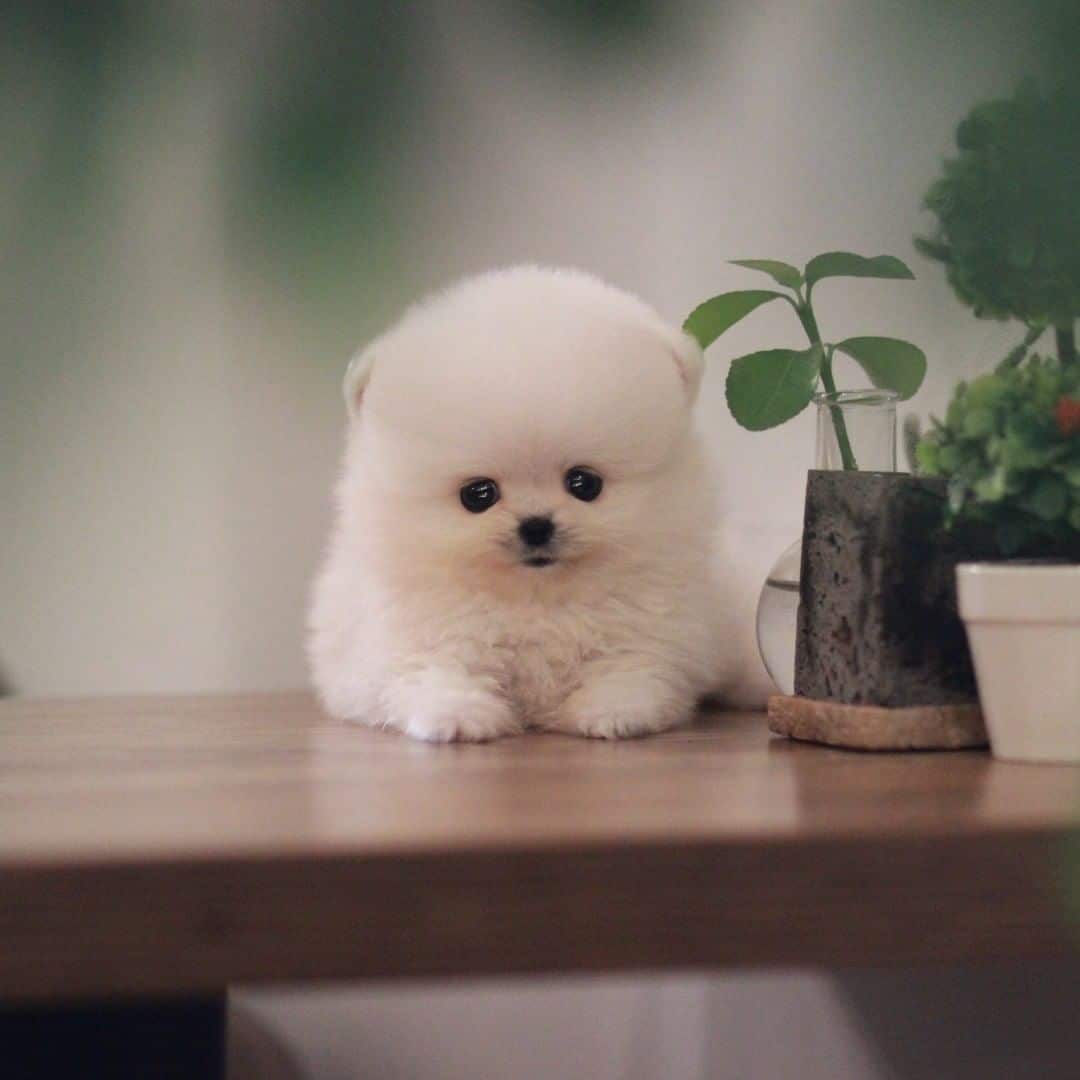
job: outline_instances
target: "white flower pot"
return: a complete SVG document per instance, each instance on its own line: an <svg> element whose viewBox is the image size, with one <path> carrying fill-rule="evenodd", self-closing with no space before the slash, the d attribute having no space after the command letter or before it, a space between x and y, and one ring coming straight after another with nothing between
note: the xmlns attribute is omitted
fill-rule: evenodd
<svg viewBox="0 0 1080 1080"><path fill-rule="evenodd" d="M1080 564L963 563L957 569L959 611L965 623L974 661L979 693L994 756L1019 761L1080 763Z"/></svg>

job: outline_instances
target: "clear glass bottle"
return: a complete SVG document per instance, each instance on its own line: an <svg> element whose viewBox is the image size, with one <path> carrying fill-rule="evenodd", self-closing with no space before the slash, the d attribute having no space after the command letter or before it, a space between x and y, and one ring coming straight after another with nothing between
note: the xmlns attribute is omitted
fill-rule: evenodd
<svg viewBox="0 0 1080 1080"><path fill-rule="evenodd" d="M841 470L847 463L862 471L896 472L897 393L874 389L817 394L814 399L817 410L815 468L821 470ZM767 576L759 597L756 626L759 651L768 673L781 693L793 695L796 628L801 566L801 537L780 555Z"/></svg>

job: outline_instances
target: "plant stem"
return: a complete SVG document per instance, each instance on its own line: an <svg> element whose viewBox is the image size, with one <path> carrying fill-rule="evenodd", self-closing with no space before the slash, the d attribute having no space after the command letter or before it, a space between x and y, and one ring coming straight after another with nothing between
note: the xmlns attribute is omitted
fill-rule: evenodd
<svg viewBox="0 0 1080 1080"><path fill-rule="evenodd" d="M1045 330L1045 326L1039 325L1029 326L1029 327L1020 345L1016 346L998 365L997 372L1001 373L1017 367L1024 359L1031 346L1035 343Z"/></svg>
<svg viewBox="0 0 1080 1080"><path fill-rule="evenodd" d="M1055 326L1056 345L1059 359L1063 367L1068 367L1076 363L1077 359L1076 345L1073 326L1070 324L1062 326Z"/></svg>
<svg viewBox="0 0 1080 1080"><path fill-rule="evenodd" d="M808 290L806 298L797 304L796 311L803 327L812 345L816 345L822 348L823 354L821 369L821 380L827 394L835 395L837 391L832 370L832 357L830 352L824 349L819 329L812 309ZM856 471L858 467L850 442L842 410L837 405L829 405L832 420L844 471Z"/></svg>

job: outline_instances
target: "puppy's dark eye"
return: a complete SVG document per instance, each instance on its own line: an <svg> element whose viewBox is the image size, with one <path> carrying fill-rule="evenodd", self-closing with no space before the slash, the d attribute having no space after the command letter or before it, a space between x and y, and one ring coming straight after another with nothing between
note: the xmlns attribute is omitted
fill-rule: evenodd
<svg viewBox="0 0 1080 1080"><path fill-rule="evenodd" d="M486 478L481 478L469 482L461 488L459 494L461 502L465 509L472 513L482 513L499 502L500 494L498 486L493 480Z"/></svg>
<svg viewBox="0 0 1080 1080"><path fill-rule="evenodd" d="M603 486L603 481L602 477L590 469L581 466L572 468L565 474L564 485L568 493L581 501L590 502L596 499L601 493Z"/></svg>

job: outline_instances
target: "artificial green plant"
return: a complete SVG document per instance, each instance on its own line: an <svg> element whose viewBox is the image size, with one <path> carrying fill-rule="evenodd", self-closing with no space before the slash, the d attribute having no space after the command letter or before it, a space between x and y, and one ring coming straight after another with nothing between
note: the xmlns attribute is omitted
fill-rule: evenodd
<svg viewBox="0 0 1080 1080"><path fill-rule="evenodd" d="M943 175L931 187L924 202L937 220L934 235L915 240L921 251L942 262L956 294L980 317L1015 318L1027 325L1023 341L990 373L958 386L943 421L937 420L916 451L920 472L946 478L948 490L947 524L977 547L1006 556L1058 556L1080 561L1080 368L1075 339L1075 323L1080 314L1080 95L1075 89L1043 94L1029 83L1010 98L980 104L958 125L958 155L945 163ZM1042 356L1029 352L1042 335L1053 330L1056 356Z"/></svg>
<svg viewBox="0 0 1080 1080"><path fill-rule="evenodd" d="M1080 89L1062 89L1045 95L1028 82L1013 97L978 104L959 124L956 134L958 154L944 163L943 175L932 184L923 202L937 219L934 234L914 240L919 251L945 264L947 278L959 298L972 307L976 316L1020 320L1036 331L1053 327L1060 359L1066 364L1075 358L1075 321L1080 315Z"/></svg>

